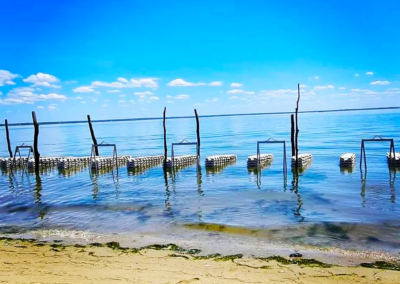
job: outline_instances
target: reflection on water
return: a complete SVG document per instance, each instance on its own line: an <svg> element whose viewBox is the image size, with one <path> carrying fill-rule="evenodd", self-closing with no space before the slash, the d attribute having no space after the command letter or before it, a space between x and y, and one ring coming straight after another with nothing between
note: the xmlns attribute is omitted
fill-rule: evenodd
<svg viewBox="0 0 400 284"><path fill-rule="evenodd" d="M282 151L270 150L275 157L273 163L256 168L247 168L247 156L256 154L256 142L270 136L283 140L290 140L290 118L283 116L237 117L202 119L202 163L174 169L165 169L160 165L144 168L128 169L122 165L117 173L111 169L90 170L86 167L63 170L52 168L42 169L39 176L30 171L2 169L0 179L0 227L47 228L61 228L115 233L122 232L142 232L165 233L174 227L189 224L186 229L201 229L200 225L218 224L224 228L221 232L240 234L242 230L252 237L269 238L291 243L356 246L374 246L391 249L399 245L400 211L396 189L399 183L396 176L400 168L387 168L385 148L368 149L369 168L368 172L362 172L357 168L339 168L337 161L342 152L358 152L361 138L372 136L378 132L385 136L392 136L399 142L400 133L392 133L400 124L400 113L350 116L345 115L315 114L302 116L300 142L301 152L313 153L313 163L298 173L292 171L287 174L287 180L282 173ZM98 124L96 129L99 139L117 143L120 155L160 155L163 143L162 126L158 120L128 123ZM41 151L43 155L78 155L87 156L91 144L86 125L65 125L61 126L44 126L41 132L40 143L47 144ZM205 156L234 152L238 158L235 163L212 169L203 166ZM179 137L187 137L192 140L192 120L171 120L174 131L169 137L173 142ZM12 132L15 143L26 138L27 128L15 128ZM133 149L131 145L143 145L143 148ZM180 155L191 153L182 149Z"/></svg>

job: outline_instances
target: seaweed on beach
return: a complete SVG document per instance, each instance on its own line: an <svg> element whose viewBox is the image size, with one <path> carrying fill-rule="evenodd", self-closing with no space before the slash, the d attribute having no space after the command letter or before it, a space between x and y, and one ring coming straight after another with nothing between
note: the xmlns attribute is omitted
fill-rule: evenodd
<svg viewBox="0 0 400 284"><path fill-rule="evenodd" d="M302 259L304 258L296 259L287 259L283 257L276 255L272 256L266 257L259 257L255 259L257 259L265 261L275 261L285 265L296 264L302 266L315 267L328 268L332 267L332 265L324 263L314 259Z"/></svg>
<svg viewBox="0 0 400 284"><path fill-rule="evenodd" d="M217 254L219 253L215 254L203 255L194 256L194 259L197 260L201 260L214 258L221 257L221 254Z"/></svg>
<svg viewBox="0 0 400 284"><path fill-rule="evenodd" d="M182 248L175 244L168 244L164 245L160 244L152 244L154 245L150 245L140 248L140 250L148 249L159 250L169 250L177 252L186 252L186 250Z"/></svg>
<svg viewBox="0 0 400 284"><path fill-rule="evenodd" d="M119 249L121 248L119 243L117 242L111 241L113 242L109 242L105 244L105 246L114 250Z"/></svg>
<svg viewBox="0 0 400 284"><path fill-rule="evenodd" d="M214 259L216 261L232 261L236 259L241 259L243 256L243 254L237 254L233 255L221 256Z"/></svg>
<svg viewBox="0 0 400 284"><path fill-rule="evenodd" d="M89 246L96 247L104 247L104 244L100 243L90 243Z"/></svg>
<svg viewBox="0 0 400 284"><path fill-rule="evenodd" d="M167 256L171 257L175 257L180 258L189 259L189 257L184 255L175 254L171 254Z"/></svg>
<svg viewBox="0 0 400 284"><path fill-rule="evenodd" d="M198 254L202 251L199 249L191 249L187 250L187 253L192 255L197 254Z"/></svg>
<svg viewBox="0 0 400 284"><path fill-rule="evenodd" d="M360 265L361 267L372 268L376 269L389 270L400 271L400 265L383 261L375 261L377 262L369 263L361 263Z"/></svg>

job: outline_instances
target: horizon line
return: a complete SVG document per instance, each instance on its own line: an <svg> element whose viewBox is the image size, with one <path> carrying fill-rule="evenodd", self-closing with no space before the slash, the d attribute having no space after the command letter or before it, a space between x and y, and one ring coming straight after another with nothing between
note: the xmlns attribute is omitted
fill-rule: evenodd
<svg viewBox="0 0 400 284"><path fill-rule="evenodd" d="M224 114L208 115L199 115L198 118L226 117L237 116L245 116L268 115L291 114L296 113L292 111L287 111L285 112L274 112L252 113ZM315 113L336 112L359 111L363 110L366 111L377 110L381 110L400 109L400 105L399 107L384 107L370 108L348 109L320 110L300 111L297 113ZM151 117L149 118L136 118L114 119L109 119L91 120L92 123L111 122L139 121L144 120L160 120L164 117ZM44 125L67 124L72 124L87 123L87 120L81 120L79 121L59 121L41 122L38 124ZM26 122L22 123L9 123L8 126L22 126L33 125L33 122ZM193 118L196 116L182 116L166 117L166 119L178 119ZM5 125L4 123L0 125L0 127L4 127Z"/></svg>

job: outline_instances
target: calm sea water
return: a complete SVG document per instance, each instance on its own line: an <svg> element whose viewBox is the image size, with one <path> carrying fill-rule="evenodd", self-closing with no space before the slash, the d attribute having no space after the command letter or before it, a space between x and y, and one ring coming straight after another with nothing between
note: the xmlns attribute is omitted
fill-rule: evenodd
<svg viewBox="0 0 400 284"><path fill-rule="evenodd" d="M246 168L247 156L256 154L256 141L271 138L287 141L287 153L290 158L290 115L274 115L201 118L201 169L191 166L172 173L163 171L161 166L135 172L128 172L126 167L121 167L118 175L109 173L91 174L87 168L77 172L63 173L56 169L42 174L39 180L33 173L11 172L3 171L0 177L0 226L3 231L10 229L62 228L112 233L117 232L165 232L174 227L184 227L190 230L222 230L211 226L199 226L199 224L213 224L226 225L223 229L240 228L241 233L282 240L292 243L371 248L397 251L400 247L400 230L399 181L396 177L396 169L389 169L385 157L389 144L367 144L368 172L360 172L359 167L360 140L378 135L394 139L400 148L400 112L396 111L300 114L300 152L313 154L312 164L296 179L290 171L290 159L288 176L286 184L282 172L282 147L278 145L263 146L262 152L276 155L273 164L258 174ZM116 143L119 155L143 156L148 155L163 155L163 132L161 120L144 121L94 124L98 142ZM91 139L87 124L40 126L40 151L42 156L89 156L91 148ZM185 140L196 141L195 119L167 120L168 144ZM237 154L238 162L215 172L209 171L204 166L205 156L218 154ZM13 146L32 143L33 127L11 127L10 132ZM342 171L338 164L340 153L352 152L357 154L357 163L353 171ZM195 147L181 147L176 149L176 155L195 153ZM0 156L7 156L6 142L3 134L0 140ZM102 149L100 155L111 155L110 151Z"/></svg>

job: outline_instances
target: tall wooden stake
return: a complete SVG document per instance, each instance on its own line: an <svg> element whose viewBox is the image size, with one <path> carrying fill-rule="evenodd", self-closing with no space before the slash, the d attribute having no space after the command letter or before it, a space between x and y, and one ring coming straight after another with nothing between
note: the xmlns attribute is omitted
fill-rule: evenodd
<svg viewBox="0 0 400 284"><path fill-rule="evenodd" d="M292 114L291 117L291 146L292 156L293 158L296 154L295 141L294 142L295 136L295 129L294 114Z"/></svg>
<svg viewBox="0 0 400 284"><path fill-rule="evenodd" d="M299 134L298 121L298 111L299 107L300 93L300 84L298 84L298 95L296 111L296 137L295 141L296 155L296 160L295 167L297 173L298 171L298 138Z"/></svg>
<svg viewBox="0 0 400 284"><path fill-rule="evenodd" d="M95 136L94 131L93 129L91 120L90 115L87 115L88 122L91 135L93 142L94 145L97 145L97 140ZM99 156L99 154L98 147L95 147L95 155L98 156Z"/></svg>
<svg viewBox="0 0 400 284"><path fill-rule="evenodd" d="M167 136L166 127L166 108L165 106L163 113L163 122L164 138L164 167L166 166L167 156L168 155L167 150L167 139L166 134Z"/></svg>
<svg viewBox="0 0 400 284"><path fill-rule="evenodd" d="M5 119L5 123L6 137L8 147L9 157L11 158L13 157L11 145L9 133L8 123L7 119Z"/></svg>
<svg viewBox="0 0 400 284"><path fill-rule="evenodd" d="M38 176L39 172L39 170L40 154L38 148L38 144L39 128L39 124L38 124L35 111L32 111L32 116L34 128L34 154L35 168L35 172Z"/></svg>
<svg viewBox="0 0 400 284"><path fill-rule="evenodd" d="M198 145L197 150L197 155L199 159L200 157L200 127L199 120L196 108L194 111L195 112L196 122L196 126L197 142Z"/></svg>

